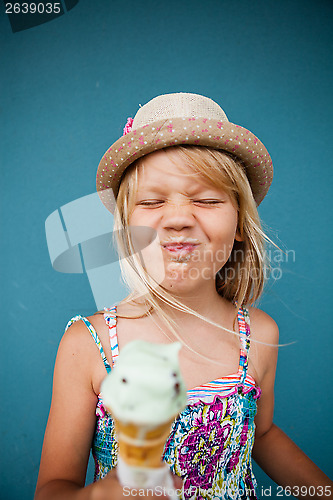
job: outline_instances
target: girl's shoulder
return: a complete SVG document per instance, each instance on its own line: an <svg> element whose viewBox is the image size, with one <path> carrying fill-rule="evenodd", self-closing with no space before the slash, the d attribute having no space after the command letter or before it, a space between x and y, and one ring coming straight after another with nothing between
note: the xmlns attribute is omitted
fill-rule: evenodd
<svg viewBox="0 0 333 500"><path fill-rule="evenodd" d="M64 333L63 340L70 343L83 343L83 345L90 345L90 338L92 337L92 333L95 332L102 339L107 334L108 328L104 319L103 312L98 312L90 316L84 317L79 315L74 317L68 324Z"/></svg>
<svg viewBox="0 0 333 500"><path fill-rule="evenodd" d="M109 344L108 327L105 322L103 313L97 313L88 317L75 316L68 324L60 343L59 350L70 351L74 355L79 356L86 359L86 360L94 358L99 354L100 344L102 346L108 358Z"/></svg>
<svg viewBox="0 0 333 500"><path fill-rule="evenodd" d="M249 360L255 375L256 380L261 389L267 391L267 383L271 390L273 387L277 360L279 339L279 331L278 326L274 319L262 310L251 306L249 309L251 336L251 344Z"/></svg>
<svg viewBox="0 0 333 500"><path fill-rule="evenodd" d="M76 359L76 365L78 368L78 373L82 369L91 380L91 384L94 389L95 394L99 393L101 382L106 375L105 366L106 361L110 366L111 360L111 350L109 338L109 330L104 319L103 313L98 313L84 318L86 321L78 317L66 330L61 340L58 352L58 358L63 359L67 364L69 359Z"/></svg>
<svg viewBox="0 0 333 500"><path fill-rule="evenodd" d="M250 318L251 338L256 341L263 342L270 344L277 345L279 338L279 329L277 324L273 318L262 310L255 307L249 307L248 309Z"/></svg>

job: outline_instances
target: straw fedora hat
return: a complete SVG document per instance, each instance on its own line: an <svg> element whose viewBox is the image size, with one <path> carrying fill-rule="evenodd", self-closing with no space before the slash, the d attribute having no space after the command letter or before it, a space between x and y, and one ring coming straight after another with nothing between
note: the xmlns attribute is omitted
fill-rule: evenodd
<svg viewBox="0 0 333 500"><path fill-rule="evenodd" d="M124 135L113 144L106 152L99 163L96 182L98 193L103 203L112 212L114 208L114 200L117 196L121 178L125 170L137 159L152 152L163 148L180 145L206 146L221 150L233 155L241 161L245 168L255 201L259 205L267 193L273 178L273 170L272 161L268 152L260 140L248 130L230 122L221 107L211 99L200 95L188 93L173 93L156 97L140 108L133 119L129 119L124 131Z"/></svg>

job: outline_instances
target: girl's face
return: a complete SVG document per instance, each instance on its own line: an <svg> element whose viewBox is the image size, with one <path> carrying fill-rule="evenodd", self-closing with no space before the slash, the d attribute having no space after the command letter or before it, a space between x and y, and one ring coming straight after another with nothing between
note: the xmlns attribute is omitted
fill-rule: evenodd
<svg viewBox="0 0 333 500"><path fill-rule="evenodd" d="M233 248L237 228L238 213L228 194L220 189L205 183L188 167L176 151L169 150L152 153L143 159L143 165L139 166L138 181L138 188L135 198L135 203L129 222L131 226L147 226L156 230L157 236L153 241L147 241L147 245L142 252L145 267L149 275L169 291L182 295L191 295L198 290L202 293L204 289L215 289L215 276L227 261Z"/></svg>

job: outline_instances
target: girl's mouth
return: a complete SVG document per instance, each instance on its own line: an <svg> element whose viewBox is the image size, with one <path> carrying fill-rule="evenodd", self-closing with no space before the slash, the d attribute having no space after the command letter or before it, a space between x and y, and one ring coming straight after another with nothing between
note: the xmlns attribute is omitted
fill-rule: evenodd
<svg viewBox="0 0 333 500"><path fill-rule="evenodd" d="M172 260L179 261L184 259L187 261L190 257L193 252L197 247L199 243L189 240L185 240L183 241L168 241L161 244L163 250L166 251L169 256Z"/></svg>
<svg viewBox="0 0 333 500"><path fill-rule="evenodd" d="M184 252L189 253L187 252L192 252L196 246L197 245L195 245L188 243L169 243L171 244L163 245L164 246L162 247L171 252Z"/></svg>

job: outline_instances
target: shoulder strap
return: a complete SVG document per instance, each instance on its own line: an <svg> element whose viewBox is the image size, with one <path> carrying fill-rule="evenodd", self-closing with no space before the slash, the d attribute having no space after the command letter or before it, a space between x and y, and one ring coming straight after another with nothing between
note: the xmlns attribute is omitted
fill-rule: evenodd
<svg viewBox="0 0 333 500"><path fill-rule="evenodd" d="M244 383L247 374L248 364L248 353L250 345L250 320L248 311L245 307L243 308L239 308L237 316L238 319L239 331L241 335L240 338L241 347L240 352L239 371L241 374L240 384Z"/></svg>
<svg viewBox="0 0 333 500"><path fill-rule="evenodd" d="M103 349L102 344L95 329L88 319L79 315L77 315L70 320L66 326L65 331L74 323L79 320L83 321L90 333L101 354L102 360L108 374L111 370L111 368L109 363L106 357Z"/></svg>
<svg viewBox="0 0 333 500"><path fill-rule="evenodd" d="M117 315L116 306L110 308L105 308L104 318L107 325L109 329L109 336L111 349L112 363L112 367L113 367L119 354L118 340L117 333Z"/></svg>

